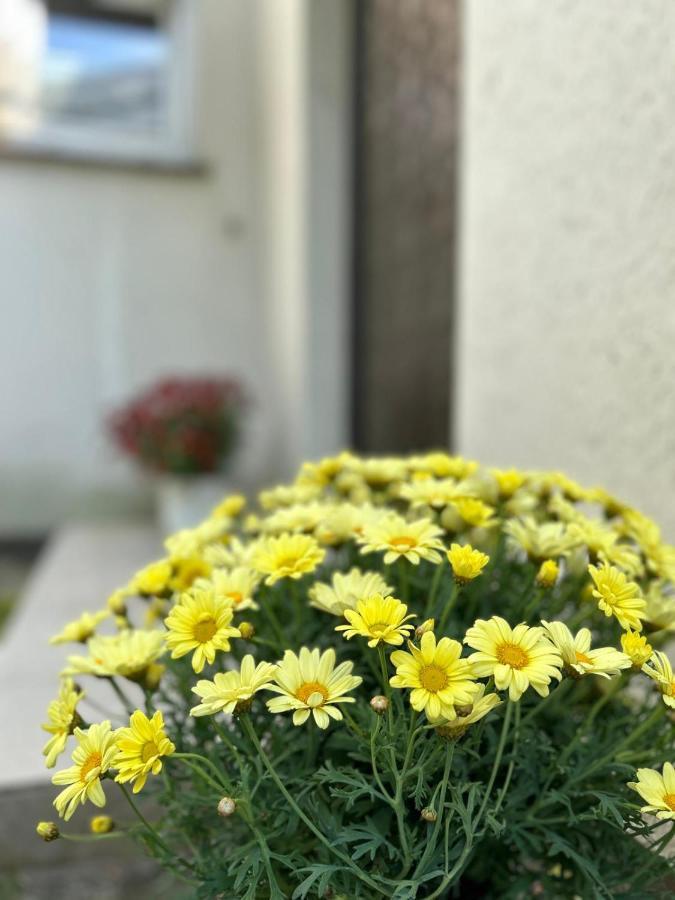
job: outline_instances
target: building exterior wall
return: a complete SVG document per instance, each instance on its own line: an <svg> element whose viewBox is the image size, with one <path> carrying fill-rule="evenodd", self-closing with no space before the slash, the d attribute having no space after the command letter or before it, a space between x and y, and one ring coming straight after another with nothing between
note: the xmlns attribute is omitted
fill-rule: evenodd
<svg viewBox="0 0 675 900"><path fill-rule="evenodd" d="M584 482L600 483L659 519L671 540L675 540L675 171L675 93L672 76L675 6L665 0L571 2L567 0L485 0L464 3L465 47L463 142L462 239L456 377L458 396L457 434L459 450L494 464L560 468Z"/></svg>

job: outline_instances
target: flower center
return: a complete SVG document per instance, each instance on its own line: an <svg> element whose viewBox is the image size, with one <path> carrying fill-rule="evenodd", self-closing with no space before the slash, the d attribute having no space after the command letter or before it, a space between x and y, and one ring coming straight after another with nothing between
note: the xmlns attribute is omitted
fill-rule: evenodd
<svg viewBox="0 0 675 900"><path fill-rule="evenodd" d="M97 751L93 751L87 758L80 769L80 782L86 782L88 774L93 770L101 767L102 758L101 753Z"/></svg>
<svg viewBox="0 0 675 900"><path fill-rule="evenodd" d="M299 687L296 693L297 699L311 707L319 706L328 699L329 694L328 690L323 684L316 682L306 682Z"/></svg>
<svg viewBox="0 0 675 900"><path fill-rule="evenodd" d="M432 693L436 693L444 689L448 682L448 678L446 672L438 666L432 664L422 668L419 675L420 682L425 689Z"/></svg>
<svg viewBox="0 0 675 900"><path fill-rule="evenodd" d="M576 658L577 662L583 663L585 664L592 665L592 659L584 653L579 651L575 651Z"/></svg>
<svg viewBox="0 0 675 900"><path fill-rule="evenodd" d="M212 639L217 630L217 622L209 615L205 613L195 624L193 628L193 635L195 640L199 643L206 643Z"/></svg>
<svg viewBox="0 0 675 900"><path fill-rule="evenodd" d="M231 591L225 595L230 598L233 602L236 605L242 602L243 598L243 593L236 591Z"/></svg>
<svg viewBox="0 0 675 900"><path fill-rule="evenodd" d="M403 550L408 550L415 546L417 542L414 538L405 535L391 538L389 542L392 547Z"/></svg>
<svg viewBox="0 0 675 900"><path fill-rule="evenodd" d="M669 807L673 811L675 811L675 793L669 793L664 796L663 801L665 805Z"/></svg>
<svg viewBox="0 0 675 900"><path fill-rule="evenodd" d="M523 669L529 662L529 658L526 652L519 646L514 644L506 643L497 648L496 655L499 662L516 669Z"/></svg>
<svg viewBox="0 0 675 900"><path fill-rule="evenodd" d="M141 758L144 763L146 763L151 759L160 755L159 749L154 741L150 741L143 744L141 752Z"/></svg>
<svg viewBox="0 0 675 900"><path fill-rule="evenodd" d="M368 625L368 630L373 634L377 635L381 635L387 633L392 626L391 623L383 622L375 622Z"/></svg>
<svg viewBox="0 0 675 900"><path fill-rule="evenodd" d="M297 565L298 561L297 557L291 556L280 559L276 565L278 569L294 569Z"/></svg>

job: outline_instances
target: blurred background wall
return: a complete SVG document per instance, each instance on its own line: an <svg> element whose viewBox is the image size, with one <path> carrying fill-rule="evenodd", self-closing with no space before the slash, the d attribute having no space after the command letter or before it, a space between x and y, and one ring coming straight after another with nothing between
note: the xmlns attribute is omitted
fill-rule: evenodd
<svg viewBox="0 0 675 900"><path fill-rule="evenodd" d="M600 483L654 515L675 538L675 190L675 95L672 64L675 45L675 5L661 0L580 2L523 0L464 2L461 243L456 373L458 449L491 463L565 469L583 482Z"/></svg>

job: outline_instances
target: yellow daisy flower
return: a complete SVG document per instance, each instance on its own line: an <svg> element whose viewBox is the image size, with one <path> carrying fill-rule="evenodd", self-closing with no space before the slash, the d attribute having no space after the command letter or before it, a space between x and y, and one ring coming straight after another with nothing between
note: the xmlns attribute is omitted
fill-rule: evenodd
<svg viewBox="0 0 675 900"><path fill-rule="evenodd" d="M142 681L149 667L165 652L164 632L157 630L126 630L112 636L96 636L90 639L87 644L88 656L68 656L68 666L62 674L67 675L89 674L101 677L122 676L134 681Z"/></svg>
<svg viewBox="0 0 675 900"><path fill-rule="evenodd" d="M632 576L640 575L643 569L640 556L632 546L619 542L619 534L611 527L578 514L574 522L570 524L568 533L575 546L583 546L587 548L591 559L619 566Z"/></svg>
<svg viewBox="0 0 675 900"><path fill-rule="evenodd" d="M245 567L238 567L231 569L215 569L209 579L198 579L195 583L195 588L212 589L217 597L225 600L231 604L235 612L249 608L258 609L258 605L254 599L254 594L259 582L259 578L255 572Z"/></svg>
<svg viewBox="0 0 675 900"><path fill-rule="evenodd" d="M665 593L663 582L653 581L649 585L644 597L646 605L645 620L653 630L675 631L675 596L671 593Z"/></svg>
<svg viewBox="0 0 675 900"><path fill-rule="evenodd" d="M278 510L261 520L261 530L268 534L282 534L288 532L312 532L325 518L327 505L319 502L313 502L308 504L300 504L287 507Z"/></svg>
<svg viewBox="0 0 675 900"><path fill-rule="evenodd" d="M283 534L279 536L261 539L252 557L252 566L258 572L267 576L264 583L272 585L282 578L300 579L304 574L314 571L324 558L325 551L312 536L301 534Z"/></svg>
<svg viewBox="0 0 675 900"><path fill-rule="evenodd" d="M481 500L476 498L465 497L454 500L452 504L452 508L460 517L465 524L474 527L488 528L496 524L495 511L493 507Z"/></svg>
<svg viewBox="0 0 675 900"><path fill-rule="evenodd" d="M508 690L510 699L516 702L531 685L542 697L548 696L551 678L561 679L562 660L559 653L544 636L541 628L519 624L513 629L502 617L494 616L488 620L478 620L467 631L464 642L477 651L469 659L477 676L481 677L493 675L498 690Z"/></svg>
<svg viewBox="0 0 675 900"><path fill-rule="evenodd" d="M65 748L68 738L80 721L80 718L76 710L77 705L85 693L76 688L71 678L67 678L62 681L59 692L58 697L49 704L47 712L48 722L42 725L41 728L52 735L43 748L42 753L46 757L45 764L47 768L53 768L59 756Z"/></svg>
<svg viewBox="0 0 675 900"><path fill-rule="evenodd" d="M241 494L234 494L227 497L213 509L210 515L213 518L235 518L245 508L247 501L246 497Z"/></svg>
<svg viewBox="0 0 675 900"><path fill-rule="evenodd" d="M436 479L429 476L403 485L400 490L400 497L408 502L413 509L422 506L429 506L435 508L443 507L462 496L464 490L453 478Z"/></svg>
<svg viewBox="0 0 675 900"><path fill-rule="evenodd" d="M641 768L637 769L638 782L629 782L628 786L640 794L640 796L648 803L640 809L644 812L653 814L660 819L675 819L675 769L670 762L665 762L661 774L655 770L647 768Z"/></svg>
<svg viewBox="0 0 675 900"><path fill-rule="evenodd" d="M74 734L78 743L72 755L72 766L55 774L51 780L54 785L68 785L54 800L54 805L61 817L68 821L72 816L78 805L83 804L88 800L98 807L103 807L106 801L100 779L115 762L117 754L116 737L108 720L91 726L85 731L76 727Z"/></svg>
<svg viewBox="0 0 675 900"><path fill-rule="evenodd" d="M631 666L631 660L626 654L612 647L599 648L591 650L591 633L589 629L583 628L574 636L566 625L560 621L548 622L542 620L542 624L546 631L549 638L560 654L567 673L578 677L588 674L593 674L608 678Z"/></svg>
<svg viewBox="0 0 675 900"><path fill-rule="evenodd" d="M212 681L200 680L191 690L202 699L202 703L192 708L189 714L196 717L224 712L231 714L247 708L254 694L269 687L277 669L276 665L265 662L261 662L256 665L252 655L248 654L243 657L240 669L216 674Z"/></svg>
<svg viewBox="0 0 675 900"><path fill-rule="evenodd" d="M131 582L130 588L142 596L157 596L168 592L173 572L173 568L169 560L163 559L150 564L135 574Z"/></svg>
<svg viewBox="0 0 675 900"><path fill-rule="evenodd" d="M450 721L456 718L455 706L472 704L478 692L475 676L469 660L460 658L462 647L458 641L443 636L438 642L431 631L422 635L419 648L408 641L408 651L394 651L391 655L392 664L396 667L396 675L390 678L391 686L397 688L411 688L410 702L413 709L420 711L424 710L429 718L442 717Z"/></svg>
<svg viewBox="0 0 675 900"><path fill-rule="evenodd" d="M453 542L450 549L445 552L452 568L455 580L460 584L466 584L480 575L489 561L489 556L481 551L472 548L470 544L462 545Z"/></svg>
<svg viewBox="0 0 675 900"><path fill-rule="evenodd" d="M299 655L287 649L275 673L275 683L268 688L282 695L267 701L268 709L274 714L293 710L293 725L302 725L312 715L317 726L325 730L329 724L330 718L341 720L342 714L335 704L355 702L353 697L346 695L362 682L362 677L352 675L353 664L350 660L335 667L335 652L330 648L321 654L319 649L310 650L306 647L301 647Z"/></svg>
<svg viewBox="0 0 675 900"><path fill-rule="evenodd" d="M526 475L514 469L505 470L491 469L490 471L497 483L500 496L504 498L509 498L526 482Z"/></svg>
<svg viewBox="0 0 675 900"><path fill-rule="evenodd" d="M600 568L589 564L588 570L594 583L593 596L597 599L600 610L604 612L607 617L614 615L623 629L641 631L642 627L642 620L646 614L646 602L640 595L640 588L636 583L629 581L624 573L605 562Z"/></svg>
<svg viewBox="0 0 675 900"><path fill-rule="evenodd" d="M426 518L410 522L395 514L382 516L378 521L366 525L359 540L362 545L361 553L384 552L384 563L388 565L403 557L416 566L422 558L435 563L442 561L438 551L444 549L439 537L443 531Z"/></svg>
<svg viewBox="0 0 675 900"><path fill-rule="evenodd" d="M461 706L456 709L457 715L455 719L449 720L442 718L432 720L432 724L436 726L436 733L441 737L448 740L457 740L463 736L469 727L482 719L502 702L501 698L494 692L485 695L485 686L481 682L478 686L473 703L466 706Z"/></svg>
<svg viewBox="0 0 675 900"><path fill-rule="evenodd" d="M133 783L133 793L138 793L144 786L149 774L158 775L162 768L162 757L172 754L176 748L164 731L165 727L161 711L156 711L150 720L141 710L136 710L131 716L129 727L122 728L117 731L117 744L119 752L115 760L115 768L119 770L114 780L122 784L129 782Z"/></svg>
<svg viewBox="0 0 675 900"><path fill-rule="evenodd" d="M191 555L172 559L173 573L170 584L170 590L180 593L187 591L198 578L203 578L208 577L211 573L212 569L212 565L199 555Z"/></svg>
<svg viewBox="0 0 675 900"><path fill-rule="evenodd" d="M629 630L621 635L621 643L623 651L631 660L634 669L640 670L652 655L653 651L645 636Z"/></svg>
<svg viewBox="0 0 675 900"><path fill-rule="evenodd" d="M393 588L387 584L379 573L360 570L354 566L348 573L335 572L330 583L316 582L309 590L310 605L318 609L336 616L342 616L347 609L355 609L359 601L376 594L387 596L392 594Z"/></svg>
<svg viewBox="0 0 675 900"><path fill-rule="evenodd" d="M531 516L526 516L520 519L515 519L505 522L504 531L508 537L510 545L518 550L523 550L532 561L538 562L566 555L571 548L572 544L565 525L560 522L551 522L539 523Z"/></svg>
<svg viewBox="0 0 675 900"><path fill-rule="evenodd" d="M92 614L85 611L79 618L67 624L60 633L50 638L49 643L53 645L72 642L73 643L86 643L95 633L98 624L109 616L109 610L104 610Z"/></svg>
<svg viewBox="0 0 675 900"><path fill-rule="evenodd" d="M306 503L317 498L321 493L321 486L316 484L304 484L300 485L280 485L274 488L259 492L258 499L261 507L266 510L272 510L281 507L290 506L301 503Z"/></svg>
<svg viewBox="0 0 675 900"><path fill-rule="evenodd" d="M392 596L384 597L380 594L375 594L367 598L359 601L355 610L348 609L344 610L344 616L349 624L337 626L335 630L344 632L344 638L349 639L357 635L369 638L368 646L372 648L382 642L399 647L414 627L406 622L415 617L414 614L407 615L407 606Z"/></svg>
<svg viewBox="0 0 675 900"><path fill-rule="evenodd" d="M675 709L675 673L668 657L663 651L654 651L649 663L643 665L642 671L655 681L658 689L662 695L664 703L669 707Z"/></svg>
<svg viewBox="0 0 675 900"><path fill-rule="evenodd" d="M175 606L165 620L167 629L166 644L173 659L181 658L192 651L192 667L195 672L200 673L206 663L213 664L217 651L228 651L230 647L230 637L240 637L239 629L232 626L233 610L231 603L217 596L213 590L194 589L191 593L183 595L179 604Z"/></svg>

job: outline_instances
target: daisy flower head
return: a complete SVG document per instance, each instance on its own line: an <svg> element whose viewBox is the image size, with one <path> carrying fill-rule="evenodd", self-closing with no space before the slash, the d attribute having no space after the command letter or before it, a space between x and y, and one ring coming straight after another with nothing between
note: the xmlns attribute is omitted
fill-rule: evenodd
<svg viewBox="0 0 675 900"><path fill-rule="evenodd" d="M95 634L97 626L110 615L108 609L94 613L84 612L79 619L73 621L67 624L60 633L50 638L49 643L53 645L65 643L85 643Z"/></svg>
<svg viewBox="0 0 675 900"><path fill-rule="evenodd" d="M560 621L548 622L542 620L542 624L550 640L562 657L565 672L573 677L580 677L587 674L593 674L608 678L631 666L630 657L615 648L609 647L591 649L591 631L584 627L574 636L566 625Z"/></svg>
<svg viewBox="0 0 675 900"><path fill-rule="evenodd" d="M396 646L400 646L413 628L407 621L415 617L414 614L407 614L408 607L395 597L376 594L359 601L355 610L347 609L343 612L348 624L337 626L335 630L344 632L344 638L349 639L357 635L368 638L368 646L374 648L381 642Z"/></svg>
<svg viewBox="0 0 675 900"><path fill-rule="evenodd" d="M442 561L438 551L444 548L439 538L443 531L428 519L424 518L411 522L396 514L389 514L365 526L358 543L362 544L361 553L384 552L384 562L387 566L402 557L417 566L422 558L435 563Z"/></svg>
<svg viewBox="0 0 675 900"><path fill-rule="evenodd" d="M245 711L249 707L254 694L261 690L269 688L278 666L263 661L256 665L252 655L248 654L243 657L240 669L216 673L212 681L200 680L192 690L203 701L191 709L190 715L197 717L216 714L220 712L231 714Z"/></svg>
<svg viewBox="0 0 675 900"><path fill-rule="evenodd" d="M477 677L494 675L495 685L498 690L508 690L510 699L516 702L530 686L543 697L548 696L551 679L561 679L562 658L559 653L544 636L541 628L528 626L522 623L513 628L501 617L494 616L488 620L479 619L467 631L464 642L477 651L469 658Z"/></svg>
<svg viewBox="0 0 675 900"><path fill-rule="evenodd" d="M491 469L490 471L496 482L499 492L501 498L509 498L526 482L526 475L514 469L505 470Z"/></svg>
<svg viewBox="0 0 675 900"><path fill-rule="evenodd" d="M172 565L168 559L163 559L148 565L135 574L131 582L131 588L142 596L158 596L168 593L170 589L169 587L173 571Z"/></svg>
<svg viewBox="0 0 675 900"><path fill-rule="evenodd" d="M638 631L642 631L642 620L646 615L646 602L640 595L640 588L636 583L628 580L626 575L618 569L605 562L600 566L589 565L588 569L594 585L592 592L593 596L597 599L600 610L608 617L614 615L623 629Z"/></svg>
<svg viewBox="0 0 675 900"><path fill-rule="evenodd" d="M335 666L335 651L331 648L322 653L317 648L310 650L303 646L297 656L292 650L287 650L278 665L273 684L268 688L281 695L266 702L268 709L274 714L293 710L293 725L302 725L312 715L317 726L323 729L327 728L331 719L342 720L342 714L335 704L356 702L348 693L362 683L362 678L352 674L353 664L350 660Z"/></svg>
<svg viewBox="0 0 675 900"><path fill-rule="evenodd" d="M469 727L482 719L502 702L501 698L494 692L485 695L485 685L479 682L473 703L456 709L457 715L454 720L447 720L442 717L431 722L436 728L436 733L445 740L457 740L465 734Z"/></svg>
<svg viewBox="0 0 675 900"><path fill-rule="evenodd" d="M316 608L335 616L342 616L347 609L355 609L359 601L376 594L389 597L393 592L393 588L387 584L380 574L375 572L363 571L355 567L347 573L336 572L333 576L330 584L316 582L309 590L310 605Z"/></svg>
<svg viewBox="0 0 675 900"><path fill-rule="evenodd" d="M642 670L653 680L654 680L659 691L662 695L664 703L670 708L675 709L675 673L668 657L664 652L655 650L649 662L643 665Z"/></svg>
<svg viewBox="0 0 675 900"><path fill-rule="evenodd" d="M209 576L212 570L212 566L207 560L197 553L173 558L172 559L173 572L169 587L173 591L180 593L187 591L198 578L204 578Z"/></svg>
<svg viewBox="0 0 675 900"><path fill-rule="evenodd" d="M193 591L181 597L181 602L175 606L165 620L167 630L166 643L173 659L180 658L192 652L192 667L196 673L200 673L206 663L213 664L217 651L228 651L230 647L230 638L240 636L239 629L231 625L233 614L232 604L216 594L213 589L193 589Z"/></svg>
<svg viewBox="0 0 675 900"><path fill-rule="evenodd" d="M105 805L105 795L101 785L100 776L106 773L115 762L118 751L116 744L116 737L108 720L91 726L85 731L76 727L74 734L77 740L77 745L72 755L73 766L56 773L52 778L52 784L67 786L54 800L54 805L61 817L67 821L71 818L77 807L88 800L100 808Z"/></svg>
<svg viewBox="0 0 675 900"><path fill-rule="evenodd" d="M52 735L43 748L42 753L46 757L45 764L47 768L53 768L59 756L65 748L68 738L81 721L76 709L79 702L84 696L83 692L76 688L71 678L64 678L61 683L59 693L56 699L50 702L47 712L48 722L42 725L41 728Z"/></svg>
<svg viewBox="0 0 675 900"><path fill-rule="evenodd" d="M641 670L644 664L649 661L653 653L653 649L647 641L646 637L637 632L628 630L621 635L621 643L623 651L631 660L633 668L637 670Z"/></svg>
<svg viewBox="0 0 675 900"><path fill-rule="evenodd" d="M195 583L196 588L211 588L219 598L223 598L232 605L235 612L247 609L255 610L259 608L254 599L255 591L259 583L259 577L255 572L246 567L239 566L231 569L214 569L209 579L198 579Z"/></svg>
<svg viewBox="0 0 675 900"><path fill-rule="evenodd" d="M456 717L455 706L471 705L479 690L470 661L460 658L462 647L458 641L443 636L437 643L434 632L427 632L421 636L419 648L408 641L408 652L400 650L392 652L391 659L397 673L389 679L391 686L400 689L411 688L410 702L413 710L425 711L429 719L442 717L453 721Z"/></svg>
<svg viewBox="0 0 675 900"><path fill-rule="evenodd" d="M509 539L509 543L514 549L525 552L529 559L535 562L542 562L549 559L555 559L568 553L573 544L570 538L565 524L561 522L550 522L538 523L533 516L526 516L519 519L513 519L506 522L504 530Z"/></svg>
<svg viewBox="0 0 675 900"><path fill-rule="evenodd" d="M266 575L265 584L272 585L282 578L298 579L308 573L313 572L324 559L325 553L313 536L302 534L286 534L260 539L252 556L251 565L259 574Z"/></svg>
<svg viewBox="0 0 675 900"><path fill-rule="evenodd" d="M162 769L162 758L173 753L176 748L164 731L165 727L161 711L157 710L150 719L141 710L137 710L131 715L129 727L119 729L116 734L118 754L115 760L115 767L118 771L115 780L121 784L133 782L133 793L138 793L144 786L149 774L158 775Z"/></svg>
<svg viewBox="0 0 675 900"><path fill-rule="evenodd" d="M551 558L542 562L536 576L536 582L539 587L546 589L554 587L558 579L560 570L557 562Z"/></svg>
<svg viewBox="0 0 675 900"><path fill-rule="evenodd" d="M148 671L165 651L164 633L159 630L125 630L113 636L94 636L87 643L88 656L68 656L68 666L62 674L67 675L88 674L100 677L121 676L134 681L143 681Z"/></svg>
<svg viewBox="0 0 675 900"><path fill-rule="evenodd" d="M239 515L246 506L247 500L245 496L241 494L234 494L228 496L217 505L210 513L210 518L222 519L223 518L233 518Z"/></svg>
<svg viewBox="0 0 675 900"><path fill-rule="evenodd" d="M665 762L661 773L649 768L639 768L636 773L638 778L638 782L629 782L628 786L637 792L648 804L640 808L642 812L654 814L657 818L675 820L675 769L670 762Z"/></svg>
<svg viewBox="0 0 675 900"><path fill-rule="evenodd" d="M459 517L464 526L484 528L488 528L496 524L495 511L493 507L482 500L477 498L466 497L456 499L452 503L451 510L455 512Z"/></svg>
<svg viewBox="0 0 675 900"><path fill-rule="evenodd" d="M479 576L489 561L489 556L473 548L469 544L463 545L452 543L450 549L445 552L452 568L455 580L459 584L466 584Z"/></svg>

